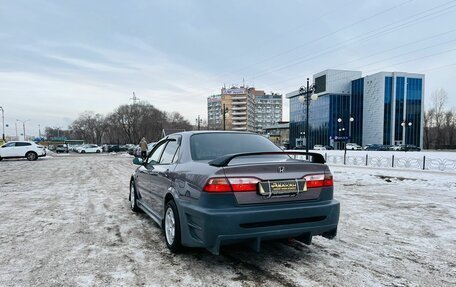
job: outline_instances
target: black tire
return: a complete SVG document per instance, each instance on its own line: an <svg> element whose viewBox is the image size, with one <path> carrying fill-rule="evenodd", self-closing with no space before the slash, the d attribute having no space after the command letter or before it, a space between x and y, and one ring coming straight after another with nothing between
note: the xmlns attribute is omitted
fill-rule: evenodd
<svg viewBox="0 0 456 287"><path fill-rule="evenodd" d="M130 209L134 212L140 212L140 209L137 204L137 195L135 185L133 181L131 181L130 186L130 192L129 196L130 204Z"/></svg>
<svg viewBox="0 0 456 287"><path fill-rule="evenodd" d="M97 150L96 153L100 153L100 150Z"/></svg>
<svg viewBox="0 0 456 287"><path fill-rule="evenodd" d="M175 202L171 199L166 205L164 214L165 214L163 221L163 229L165 237L165 242L169 250L173 253L178 253L182 251L181 236L181 231L178 211ZM169 208L170 210L171 208L174 219L174 238L171 243L167 241L169 241L166 230L167 228L167 220L166 220Z"/></svg>
<svg viewBox="0 0 456 287"><path fill-rule="evenodd" d="M81 150L81 153L86 153L85 150Z"/></svg>
<svg viewBox="0 0 456 287"><path fill-rule="evenodd" d="M0 157L0 161L4 160L2 159L4 158Z"/></svg>
<svg viewBox="0 0 456 287"><path fill-rule="evenodd" d="M32 161L34 161L38 159L38 155L34 152L27 152L25 156L26 156L27 160Z"/></svg>

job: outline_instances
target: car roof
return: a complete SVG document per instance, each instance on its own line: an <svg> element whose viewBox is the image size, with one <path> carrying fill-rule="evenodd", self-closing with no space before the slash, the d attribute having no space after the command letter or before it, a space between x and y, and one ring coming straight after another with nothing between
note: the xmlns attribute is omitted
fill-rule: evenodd
<svg viewBox="0 0 456 287"><path fill-rule="evenodd" d="M175 135L187 135L200 134L215 133L213 134L222 133L243 134L259 135L257 134L252 132L244 131L233 131L215 130L200 130L198 131L188 131L171 134L168 136Z"/></svg>
<svg viewBox="0 0 456 287"><path fill-rule="evenodd" d="M10 141L6 143L14 143L21 142L32 143L36 143L32 141Z"/></svg>

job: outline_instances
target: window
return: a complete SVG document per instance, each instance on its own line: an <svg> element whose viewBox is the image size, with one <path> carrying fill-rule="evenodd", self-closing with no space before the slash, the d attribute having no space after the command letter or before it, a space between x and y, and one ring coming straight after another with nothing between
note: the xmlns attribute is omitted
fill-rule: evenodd
<svg viewBox="0 0 456 287"><path fill-rule="evenodd" d="M224 133L208 133L206 134L196 134L191 137L190 141L191 153L193 160L210 160L228 154L255 152L263 152L282 151L267 139L261 136L246 134Z"/></svg>
<svg viewBox="0 0 456 287"><path fill-rule="evenodd" d="M162 143L161 143L153 150L147 161L148 166L150 164L152 165L160 163L159 162L160 157L162 153L162 152L166 145L166 141Z"/></svg>
<svg viewBox="0 0 456 287"><path fill-rule="evenodd" d="M25 142L16 142L16 145L14 146L31 146L31 143Z"/></svg>
<svg viewBox="0 0 456 287"><path fill-rule="evenodd" d="M177 141L175 140L170 140L166 146L166 147L160 160L160 164L170 164L174 162L173 160L179 147L179 145Z"/></svg>
<svg viewBox="0 0 456 287"><path fill-rule="evenodd" d="M5 144L1 147L3 148L10 147L14 147L15 146L15 142L12 142Z"/></svg>

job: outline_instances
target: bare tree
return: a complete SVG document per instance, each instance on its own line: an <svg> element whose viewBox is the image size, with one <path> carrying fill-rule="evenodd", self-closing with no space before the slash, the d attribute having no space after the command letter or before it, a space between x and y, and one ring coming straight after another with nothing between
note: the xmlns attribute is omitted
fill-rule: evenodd
<svg viewBox="0 0 456 287"><path fill-rule="evenodd" d="M432 94L432 109L434 109L434 121L436 133L435 135L436 137L436 145L439 146L443 144L444 140L442 137L442 128L445 118L445 112L446 104L448 96L446 91L442 89L441 89L434 91Z"/></svg>
<svg viewBox="0 0 456 287"><path fill-rule="evenodd" d="M433 125L434 113L434 109L429 109L431 110L426 111L424 115L424 145L426 149L432 148L431 147L432 139L431 128Z"/></svg>
<svg viewBox="0 0 456 287"><path fill-rule="evenodd" d="M104 133L106 129L106 122L104 116L100 114L89 111L86 111L79 116L72 124L70 127L72 130L74 138L82 139L86 142L100 144Z"/></svg>

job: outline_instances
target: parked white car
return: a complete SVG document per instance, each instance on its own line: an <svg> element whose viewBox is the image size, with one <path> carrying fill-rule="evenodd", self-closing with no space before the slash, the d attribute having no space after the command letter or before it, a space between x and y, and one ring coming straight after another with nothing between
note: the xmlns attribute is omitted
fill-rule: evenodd
<svg viewBox="0 0 456 287"><path fill-rule="evenodd" d="M326 150L326 148L322 145L314 145L313 149L316 150Z"/></svg>
<svg viewBox="0 0 456 287"><path fill-rule="evenodd" d="M362 147L359 145L355 143L347 143L346 145L346 149L349 150L362 150Z"/></svg>
<svg viewBox="0 0 456 287"><path fill-rule="evenodd" d="M99 146L94 144L87 144L80 147L78 147L77 152L80 153L101 153L102 151L102 147Z"/></svg>
<svg viewBox="0 0 456 287"><path fill-rule="evenodd" d="M0 160L7 158L26 158L30 161L36 160L40 157L46 156L46 151L44 146L38 145L34 142L30 141L10 141L0 147Z"/></svg>

